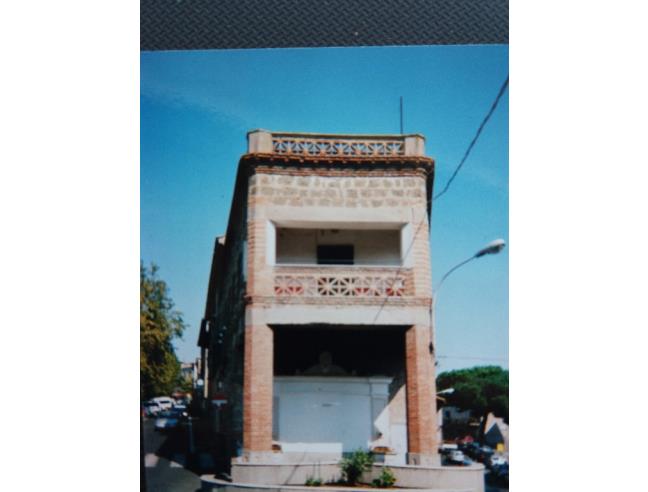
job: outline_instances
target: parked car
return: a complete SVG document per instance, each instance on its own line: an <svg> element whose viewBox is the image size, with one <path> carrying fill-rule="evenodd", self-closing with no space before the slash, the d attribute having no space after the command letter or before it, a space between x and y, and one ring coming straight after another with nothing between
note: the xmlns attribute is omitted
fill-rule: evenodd
<svg viewBox="0 0 648 492"><path fill-rule="evenodd" d="M145 403L144 406L144 415L147 417L151 417L155 416L162 411L162 409L158 403L149 401L150 402Z"/></svg>
<svg viewBox="0 0 648 492"><path fill-rule="evenodd" d="M172 398L168 397L155 397L150 400L150 402L154 402L158 404L162 410L167 410L172 408L175 403L175 402Z"/></svg>
<svg viewBox="0 0 648 492"><path fill-rule="evenodd" d="M488 464L491 456L494 452L494 450L488 446L482 446L476 451L474 455L474 459L484 464Z"/></svg>
<svg viewBox="0 0 648 492"><path fill-rule="evenodd" d="M475 442L472 442L464 444L463 449L461 449L464 453L473 458L476 458L480 448L479 444Z"/></svg>
<svg viewBox="0 0 648 492"><path fill-rule="evenodd" d="M487 481L494 485L499 485L507 487L509 481L508 477L509 473L509 466L506 462L506 464L494 466L490 471L487 476Z"/></svg>
<svg viewBox="0 0 648 492"><path fill-rule="evenodd" d="M463 465L464 463L465 457L462 451L461 451L457 449L456 450L452 450L449 452L448 459L450 463L450 464Z"/></svg>
<svg viewBox="0 0 648 492"><path fill-rule="evenodd" d="M164 431L174 429L179 426L181 414L177 412L171 411L163 411L156 418L154 426L156 431Z"/></svg>
<svg viewBox="0 0 648 492"><path fill-rule="evenodd" d="M492 467L503 465L507 464L507 461L504 456L498 454L494 454L490 456L489 461L489 465Z"/></svg>
<svg viewBox="0 0 648 492"><path fill-rule="evenodd" d="M456 450L458 449L458 445L453 443L442 443L439 447L439 451L441 454L448 455L451 451Z"/></svg>

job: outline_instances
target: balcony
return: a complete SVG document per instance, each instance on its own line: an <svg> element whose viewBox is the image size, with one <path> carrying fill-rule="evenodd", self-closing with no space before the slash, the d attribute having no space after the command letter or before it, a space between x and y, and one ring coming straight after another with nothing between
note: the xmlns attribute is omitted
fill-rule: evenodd
<svg viewBox="0 0 648 492"><path fill-rule="evenodd" d="M397 298L413 296L412 269L393 267L339 266L274 266L273 282L274 294L278 297L301 298L378 298L390 297Z"/></svg>

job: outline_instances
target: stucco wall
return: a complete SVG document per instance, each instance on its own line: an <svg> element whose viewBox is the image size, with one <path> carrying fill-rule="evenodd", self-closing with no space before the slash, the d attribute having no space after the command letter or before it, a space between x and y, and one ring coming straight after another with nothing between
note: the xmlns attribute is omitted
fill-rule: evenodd
<svg viewBox="0 0 648 492"><path fill-rule="evenodd" d="M233 455L238 453L242 445L243 417L243 336L245 324L245 309L247 237L247 182L244 175L239 175L237 182L220 264L217 272L218 284L215 295L215 319L210 323L209 346L209 389L211 394L218 393L227 395L227 404L219 408L211 407L212 419L219 424L215 430L225 441L229 452Z"/></svg>
<svg viewBox="0 0 648 492"><path fill-rule="evenodd" d="M401 234L400 227L396 230L313 229L289 228L277 228L276 235L276 264L317 264L317 245L353 245L354 249L353 265L401 265Z"/></svg>
<svg viewBox="0 0 648 492"><path fill-rule="evenodd" d="M387 406L390 378L322 377L284 377L274 377L274 393L276 401L275 428L278 441L293 444L290 449L294 451L306 450L310 452L333 452L337 450L341 452L349 452L359 448L367 449L376 435L375 421ZM304 445L300 448L294 445L298 443ZM388 433L388 423L384 430Z"/></svg>

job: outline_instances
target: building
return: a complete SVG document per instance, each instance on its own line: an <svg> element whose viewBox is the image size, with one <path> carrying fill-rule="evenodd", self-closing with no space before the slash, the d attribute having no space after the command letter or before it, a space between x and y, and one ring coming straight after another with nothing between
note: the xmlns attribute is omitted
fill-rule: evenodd
<svg viewBox="0 0 648 492"><path fill-rule="evenodd" d="M503 418L496 417L493 413L489 413L486 420L484 437L487 444L494 448L508 453L509 449L509 426L505 422Z"/></svg>
<svg viewBox="0 0 648 492"><path fill-rule="evenodd" d="M257 131L248 133L248 152L241 156L226 235L216 239L205 313L199 336L206 398L213 401L214 422L232 457L232 475L236 482L254 481L243 465L321 462L338 459L342 453L359 448L381 450L387 463L439 466L433 349L430 318L431 300L431 272L428 233L435 161L424 155L424 138L419 135L322 135Z"/></svg>
<svg viewBox="0 0 648 492"><path fill-rule="evenodd" d="M181 362L180 366L181 376L186 383L190 383L192 387L195 385L196 377L196 367L195 363L191 362Z"/></svg>

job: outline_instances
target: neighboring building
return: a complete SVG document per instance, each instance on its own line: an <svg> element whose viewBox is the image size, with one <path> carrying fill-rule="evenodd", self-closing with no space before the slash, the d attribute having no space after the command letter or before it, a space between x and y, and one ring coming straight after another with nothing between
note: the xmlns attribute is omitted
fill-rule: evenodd
<svg viewBox="0 0 648 492"><path fill-rule="evenodd" d="M443 422L451 423L466 424L468 423L471 417L471 410L461 410L457 407L451 406L446 406L442 408L443 416Z"/></svg>
<svg viewBox="0 0 648 492"><path fill-rule="evenodd" d="M181 376L184 381L188 383L191 383L192 387L195 385L196 378L195 377L195 372L196 368L194 363L189 363L181 362Z"/></svg>
<svg viewBox="0 0 648 492"><path fill-rule="evenodd" d="M466 434L467 429L471 414L470 410L462 411L457 407L451 406L445 406L438 410L437 415L438 430L437 439L439 442L446 441L453 441L460 437L463 438Z"/></svg>
<svg viewBox="0 0 648 492"><path fill-rule="evenodd" d="M490 446L496 449L500 449L505 452L509 452L509 426L505 423L503 418L495 417L494 413L489 413L486 420L484 440Z"/></svg>
<svg viewBox="0 0 648 492"><path fill-rule="evenodd" d="M429 223L434 161L424 155L424 138L419 135L319 135L255 131L248 133L248 153L241 156L226 235L216 239L204 318L198 335L202 361L199 378L205 381L205 397L215 403L211 407L217 432L225 438L235 463L269 463L332 459L358 448L387 450L386 461L398 464L438 465L434 364L430 330L431 284Z"/></svg>

